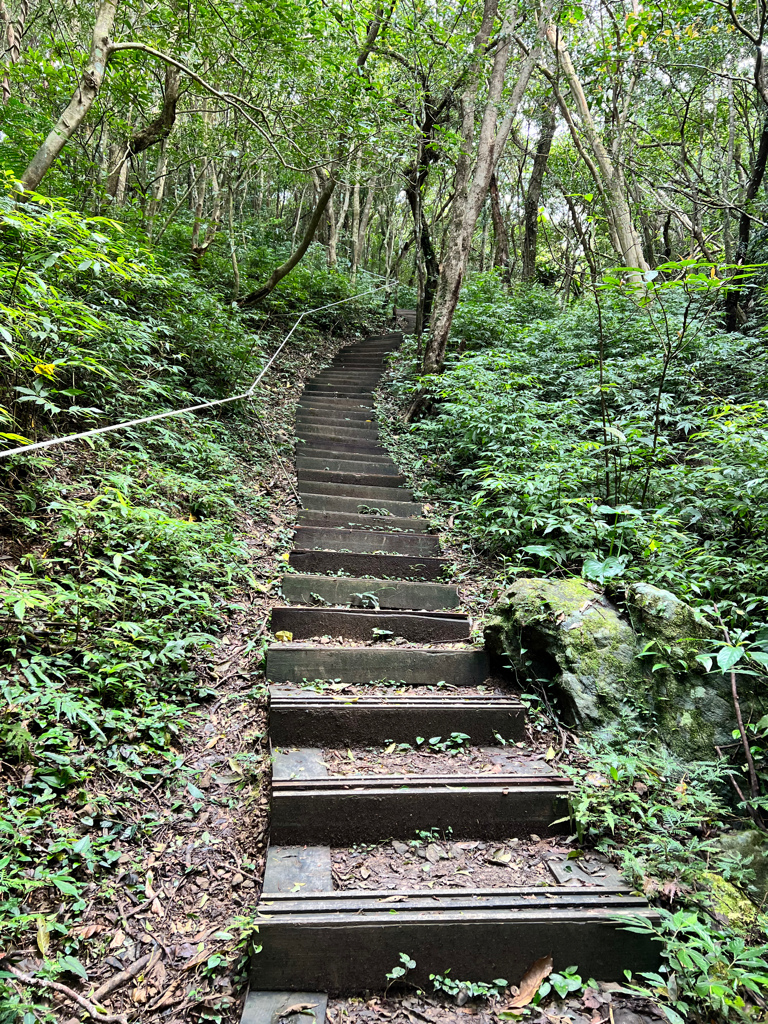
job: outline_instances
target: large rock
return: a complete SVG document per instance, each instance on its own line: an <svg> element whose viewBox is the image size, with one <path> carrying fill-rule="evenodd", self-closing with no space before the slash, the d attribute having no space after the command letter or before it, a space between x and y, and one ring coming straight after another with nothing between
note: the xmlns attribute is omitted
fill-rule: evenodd
<svg viewBox="0 0 768 1024"><path fill-rule="evenodd" d="M709 639L720 639L716 627L670 593L647 584L635 584L628 589L625 612L621 610L602 593L579 578L557 580L536 578L517 580L495 607L485 635L490 646L509 657L514 669L524 678L549 679L573 725L610 738L654 733L674 752L687 759L712 758L715 744L729 743L734 713L728 698L729 682L720 672L706 673L695 658ZM650 657L640 657L650 640L654 643Z"/></svg>

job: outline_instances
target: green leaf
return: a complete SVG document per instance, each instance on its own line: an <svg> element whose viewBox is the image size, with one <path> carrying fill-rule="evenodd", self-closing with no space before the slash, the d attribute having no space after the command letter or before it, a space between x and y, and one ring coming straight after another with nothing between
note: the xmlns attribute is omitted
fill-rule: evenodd
<svg viewBox="0 0 768 1024"><path fill-rule="evenodd" d="M745 653L745 649L742 647L729 646L721 648L717 655L717 664L723 673L729 672L733 666L739 662Z"/></svg>
<svg viewBox="0 0 768 1024"><path fill-rule="evenodd" d="M65 970L76 975L84 980L88 981L88 975L86 970L82 963L75 957L70 955L66 955L59 958L58 964Z"/></svg>

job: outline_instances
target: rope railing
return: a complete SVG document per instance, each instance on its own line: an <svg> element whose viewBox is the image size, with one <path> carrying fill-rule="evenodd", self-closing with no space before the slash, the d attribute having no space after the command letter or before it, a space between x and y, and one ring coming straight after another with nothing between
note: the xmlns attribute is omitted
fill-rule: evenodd
<svg viewBox="0 0 768 1024"><path fill-rule="evenodd" d="M23 454L132 427L227 404L235 401L252 399L257 386L287 343L305 316L334 307L379 291L387 285L382 285L343 299L304 311L299 316L289 332L250 386L245 392L225 398L199 403L181 408L91 429L77 433L20 446L0 452L0 458Z"/></svg>

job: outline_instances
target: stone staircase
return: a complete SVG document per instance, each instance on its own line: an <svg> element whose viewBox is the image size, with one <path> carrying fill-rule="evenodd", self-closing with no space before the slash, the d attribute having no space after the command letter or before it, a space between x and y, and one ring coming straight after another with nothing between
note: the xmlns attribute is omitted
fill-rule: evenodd
<svg viewBox="0 0 768 1024"><path fill-rule="evenodd" d="M624 968L647 970L658 967L658 954L641 937L616 927L613 914L650 912L643 900L632 895L610 864L584 871L555 844L549 856L545 841L565 829L569 782L525 748L525 708L491 679L487 653L471 644L471 622L462 611L456 587L443 582L450 568L405 482L379 441L372 398L388 355L403 341L400 334L387 334L347 347L305 389L297 413L297 468L302 510L282 590L286 605L273 609L272 631L284 640L270 646L267 657L273 773L270 844L258 922L262 949L252 959L251 988L242 1019L249 1024L313 1019L285 1009L307 1002L318 1021L324 1020L327 996L382 990L402 951L418 963L409 980L427 986L430 971L479 982L503 976L514 984L537 957L553 955L556 970L577 962L584 976L621 981ZM374 846L451 858L449 851L531 838L544 846L549 884L472 888L471 878L450 878L451 887L365 889L335 887L331 849ZM470 736L470 762L486 761L485 770L447 765L445 756L424 772L389 771L386 752L422 737L445 738L458 731ZM360 751L382 747L375 770L334 772L329 766L334 751Z"/></svg>

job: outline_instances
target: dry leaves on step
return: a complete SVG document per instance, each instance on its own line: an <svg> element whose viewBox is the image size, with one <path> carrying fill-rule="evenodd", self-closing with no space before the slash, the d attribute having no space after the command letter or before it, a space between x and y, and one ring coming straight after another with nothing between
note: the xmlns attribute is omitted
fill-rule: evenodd
<svg viewBox="0 0 768 1024"><path fill-rule="evenodd" d="M553 970L553 959L549 955L536 960L526 972L520 984L518 993L507 1006L511 1008L516 1008L526 1006L531 1002L542 982Z"/></svg>
<svg viewBox="0 0 768 1024"><path fill-rule="evenodd" d="M293 1014L302 1014L315 1017L314 1009L318 1004L305 1002L293 1004L281 1011L278 1015L280 1019L285 1018Z"/></svg>

